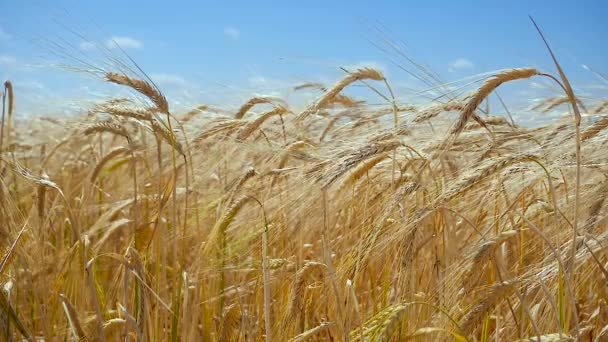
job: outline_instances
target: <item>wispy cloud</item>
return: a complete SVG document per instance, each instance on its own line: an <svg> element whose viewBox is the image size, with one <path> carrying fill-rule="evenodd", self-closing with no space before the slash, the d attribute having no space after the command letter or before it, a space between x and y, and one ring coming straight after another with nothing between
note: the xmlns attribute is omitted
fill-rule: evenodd
<svg viewBox="0 0 608 342"><path fill-rule="evenodd" d="M94 50L96 47L96 45L92 42L88 41L84 41L80 43L79 46L81 50L88 51Z"/></svg>
<svg viewBox="0 0 608 342"><path fill-rule="evenodd" d="M464 69L470 69L474 67L475 66L473 62L465 58L461 57L451 62L449 65L448 72L453 72Z"/></svg>
<svg viewBox="0 0 608 342"><path fill-rule="evenodd" d="M224 34L230 38L234 40L238 40L240 37L240 30L234 27L227 27L225 28L224 29Z"/></svg>
<svg viewBox="0 0 608 342"><path fill-rule="evenodd" d="M0 65L9 66L15 65L17 62L16 58L12 56L4 55L0 55Z"/></svg>
<svg viewBox="0 0 608 342"><path fill-rule="evenodd" d="M10 39L13 37L10 34L5 31L0 27L0 41L5 41Z"/></svg>
<svg viewBox="0 0 608 342"><path fill-rule="evenodd" d="M143 43L140 41L131 37L125 36L114 36L106 41L106 47L111 48L116 48L117 45L124 49L138 49L143 48Z"/></svg>

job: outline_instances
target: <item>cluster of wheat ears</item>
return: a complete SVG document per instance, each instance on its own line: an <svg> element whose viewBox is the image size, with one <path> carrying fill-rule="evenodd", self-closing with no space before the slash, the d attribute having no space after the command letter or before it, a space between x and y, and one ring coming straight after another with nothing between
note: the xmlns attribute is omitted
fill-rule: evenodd
<svg viewBox="0 0 608 342"><path fill-rule="evenodd" d="M296 86L294 92L315 91L320 97L301 111L292 109L285 99L255 96L232 113L202 105L186 113L173 113L166 98L150 80L125 73L104 72L104 80L131 89L136 96L97 103L84 116L75 118L41 117L21 123L12 115L19 97L8 80L4 86L0 143L0 225L1 245L0 334L4 340L88 340L297 341L312 340L361 341L442 340L608 341L608 235L605 202L608 191L607 101L577 98L556 59L557 76L531 68L510 69L491 74L468 96L426 106L397 103L382 72L368 68L353 70L331 87L312 83ZM557 85L564 93L539 104L533 111L564 110L562 118L533 129L492 113L483 103L502 83L541 77ZM343 94L345 88L360 81L379 94L388 93L386 106L369 105Z"/></svg>

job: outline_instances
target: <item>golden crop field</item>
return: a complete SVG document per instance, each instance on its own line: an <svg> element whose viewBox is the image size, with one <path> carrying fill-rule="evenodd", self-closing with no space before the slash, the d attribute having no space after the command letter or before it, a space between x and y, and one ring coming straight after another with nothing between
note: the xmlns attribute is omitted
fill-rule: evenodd
<svg viewBox="0 0 608 342"><path fill-rule="evenodd" d="M443 97L423 103L400 102L382 71L365 67L349 70L332 84L293 84L293 92L313 94L316 99L299 109L282 97L253 96L236 110L203 104L188 111L172 111L171 101L141 69L105 68L99 80L131 91L131 97L116 97L86 107L86 114L67 117L41 115L25 120L14 115L22 99L9 80L4 83L0 145L1 331L2 340L59 341L318 341L608 341L608 236L605 201L608 194L608 100L578 97L558 62L547 50L550 69L541 70L523 65L472 77L479 82L463 86L466 91L456 96L445 88ZM554 85L561 93L537 103L531 110L537 114L557 110L563 115L533 127L519 123L507 102L504 107L490 106L487 101L504 83L516 88L537 78ZM354 84L382 98L380 106L347 94Z"/></svg>

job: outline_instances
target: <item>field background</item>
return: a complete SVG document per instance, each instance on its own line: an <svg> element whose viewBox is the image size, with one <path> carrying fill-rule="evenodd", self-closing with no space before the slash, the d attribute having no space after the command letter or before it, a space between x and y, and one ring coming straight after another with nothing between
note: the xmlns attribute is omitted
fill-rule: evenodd
<svg viewBox="0 0 608 342"><path fill-rule="evenodd" d="M136 43L116 38L108 42L92 39L85 48L51 37L41 45L62 61L58 74L78 75L101 86L104 96L68 100L61 88L48 106L20 83L23 70L0 56L0 65L9 70L3 87L0 139L0 335L2 340L287 341L439 341L608 341L608 231L606 227L608 101L602 91L607 80L600 69L584 64L584 71L601 86L580 86L563 65L563 49L554 50L534 21L523 16L545 60L534 65L518 64L475 74L465 59L453 65L453 81L446 81L425 64L415 62L398 41L386 38L387 56L403 58L397 65L423 85L413 90L376 63L343 64L333 69L332 77L282 84L282 91L262 93L233 88L244 100L236 101L226 94L211 103L184 101L183 90L166 91L127 48ZM376 34L389 34L388 29L374 26ZM238 30L224 33L239 38ZM541 96L528 90L542 88Z"/></svg>

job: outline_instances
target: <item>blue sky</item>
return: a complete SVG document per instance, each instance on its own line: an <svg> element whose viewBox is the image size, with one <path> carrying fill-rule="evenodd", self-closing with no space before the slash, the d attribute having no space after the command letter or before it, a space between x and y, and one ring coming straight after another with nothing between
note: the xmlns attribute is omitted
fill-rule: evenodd
<svg viewBox="0 0 608 342"><path fill-rule="evenodd" d="M0 2L0 75L12 80L26 112L43 102L48 106L70 103L112 94L115 90L87 73L64 71L64 66L83 68L76 59L84 59L99 67L110 60L100 52L108 45L111 56L125 57L110 39L118 43L179 106L200 102L215 104L237 103L256 93L275 93L284 95L288 88L303 81L319 81L330 83L344 73L338 68L370 65L381 68L399 91L400 99L408 98L408 89L424 89L429 87L416 81L398 66L413 69L398 53L390 49L386 39L398 45L408 56L428 66L446 82L503 68L531 66L550 71L554 70L549 56L528 18L531 14L542 28L574 83L588 96L605 93L605 83L581 65L586 65L597 71L608 73L608 48L605 43L608 29L605 19L608 8L607 1L367 1L221 1L57 0L53 1L31 0L9 1ZM520 86L520 96L527 89L541 87L528 84ZM58 45L64 56L56 56Z"/></svg>

